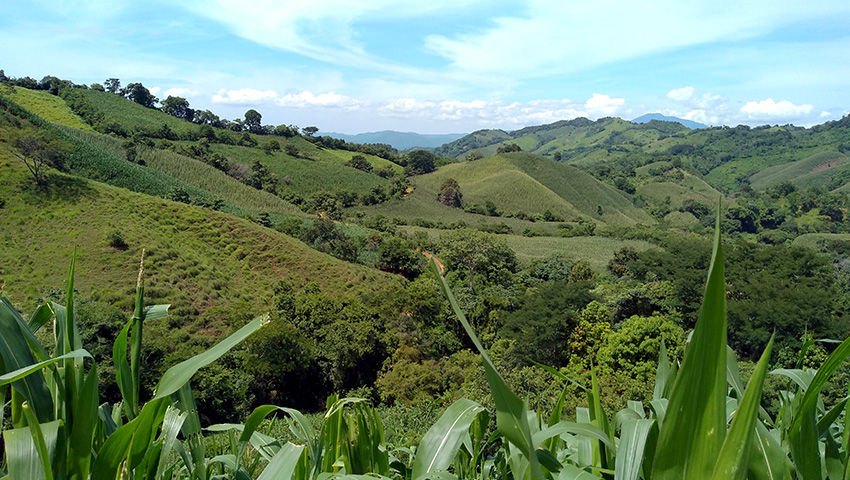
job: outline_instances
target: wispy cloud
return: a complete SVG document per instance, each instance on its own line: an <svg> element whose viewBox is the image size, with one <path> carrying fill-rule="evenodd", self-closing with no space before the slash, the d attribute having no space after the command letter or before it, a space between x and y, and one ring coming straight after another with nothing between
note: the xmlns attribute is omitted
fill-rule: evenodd
<svg viewBox="0 0 850 480"><path fill-rule="evenodd" d="M276 101L278 98L278 94L272 90L261 91L249 88L243 88L238 90L220 90L217 94L212 96L212 101L216 103L222 103L240 105L254 105Z"/></svg>
<svg viewBox="0 0 850 480"><path fill-rule="evenodd" d="M814 107L808 104L796 105L789 101L784 100L777 102L770 98L760 101L749 101L739 110L751 120L768 121L779 119L788 121L807 118L813 112Z"/></svg>

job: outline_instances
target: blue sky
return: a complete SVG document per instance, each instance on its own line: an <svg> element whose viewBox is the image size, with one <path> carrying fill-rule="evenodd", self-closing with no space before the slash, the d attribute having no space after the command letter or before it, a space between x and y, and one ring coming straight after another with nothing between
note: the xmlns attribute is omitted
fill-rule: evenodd
<svg viewBox="0 0 850 480"><path fill-rule="evenodd" d="M714 125L794 124L807 126L842 117L850 111L850 2L782 0L601 1L363 0L262 1L240 0L129 1L125 0L5 0L0 3L0 67L11 77L53 75L87 85L114 76L126 83L141 82L163 99L172 94L186 97L194 108L207 108L228 119L240 117L251 107L259 111L267 124L317 125L323 131L354 133L387 129L425 133L469 132L483 128L513 129L579 117L621 116L627 120L648 112L660 112Z"/></svg>

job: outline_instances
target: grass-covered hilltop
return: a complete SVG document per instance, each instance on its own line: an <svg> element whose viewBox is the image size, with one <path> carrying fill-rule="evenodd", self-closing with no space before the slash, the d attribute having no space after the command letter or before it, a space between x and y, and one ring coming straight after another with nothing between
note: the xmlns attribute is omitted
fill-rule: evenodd
<svg viewBox="0 0 850 480"><path fill-rule="evenodd" d="M155 98L143 84L112 79L88 86L57 78L9 78L0 70L0 423L3 428L0 478L194 478L327 480L329 475L374 475L395 480L470 479L849 478L848 369L850 322L850 117L809 128L787 126L689 128L676 122L575 119L513 131L481 130L433 149L398 150L387 144L357 144L326 136L316 126L266 125L254 108L235 121L195 109L182 97Z"/></svg>

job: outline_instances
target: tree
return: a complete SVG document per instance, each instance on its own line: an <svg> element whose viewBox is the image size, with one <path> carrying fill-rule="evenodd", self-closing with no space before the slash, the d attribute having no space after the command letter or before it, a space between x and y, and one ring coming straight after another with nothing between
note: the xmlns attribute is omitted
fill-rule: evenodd
<svg viewBox="0 0 850 480"><path fill-rule="evenodd" d="M59 140L51 137L43 131L37 131L34 133L25 133L14 140L12 144L19 151L12 153L25 164L33 176L37 186L41 187L43 184L43 169L50 165L55 165L61 157L63 150L68 147Z"/></svg>
<svg viewBox="0 0 850 480"><path fill-rule="evenodd" d="M251 110L246 111L244 115L245 118L243 124L247 127L250 132L255 134L262 133L262 115L254 109L249 109Z"/></svg>
<svg viewBox="0 0 850 480"><path fill-rule="evenodd" d="M182 97L169 95L162 103L162 111L172 116L190 121L193 121L195 114L195 110L191 109L188 100Z"/></svg>
<svg viewBox="0 0 850 480"><path fill-rule="evenodd" d="M155 108L155 104L159 102L159 99L152 94L142 83L130 83L125 89L125 94L127 98L139 104L148 108Z"/></svg>
<svg viewBox="0 0 850 480"><path fill-rule="evenodd" d="M483 154L477 150L473 150L466 155L465 158L466 161L475 161L484 158Z"/></svg>
<svg viewBox="0 0 850 480"><path fill-rule="evenodd" d="M319 131L319 128L315 126L310 126L302 128L302 132L309 137L311 137Z"/></svg>
<svg viewBox="0 0 850 480"><path fill-rule="evenodd" d="M378 249L380 269L401 274L410 279L415 278L420 272L420 265L421 255L413 251L408 243L404 240L398 237L391 237L382 241Z"/></svg>
<svg viewBox="0 0 850 480"><path fill-rule="evenodd" d="M508 145L503 145L497 148L497 154L501 154L515 152L521 152L522 150L517 143L513 143Z"/></svg>
<svg viewBox="0 0 850 480"><path fill-rule="evenodd" d="M121 94L121 81L117 78L110 78L104 81L104 85L105 89L110 93L117 94Z"/></svg>
<svg viewBox="0 0 850 480"><path fill-rule="evenodd" d="M560 151L556 151L553 156L554 160L558 162L562 161L562 152Z"/></svg>
<svg viewBox="0 0 850 480"><path fill-rule="evenodd" d="M515 272L517 265L514 251L494 235L471 229L457 229L442 234L439 239L440 257L451 270L463 266L469 271L470 288L474 289L473 275L477 271L489 278L504 270Z"/></svg>
<svg viewBox="0 0 850 480"><path fill-rule="evenodd" d="M423 150L417 150L407 154L407 165L408 169L411 174L424 174L434 171L437 158L437 156L431 152Z"/></svg>
<svg viewBox="0 0 850 480"><path fill-rule="evenodd" d="M461 207L462 203L462 194L458 182L452 178L447 178L442 184L438 196L438 200L444 205L452 207Z"/></svg>
<svg viewBox="0 0 850 480"><path fill-rule="evenodd" d="M364 156L360 155L354 155L349 161L345 162L345 165L360 170L367 172L371 172L373 168L372 166Z"/></svg>

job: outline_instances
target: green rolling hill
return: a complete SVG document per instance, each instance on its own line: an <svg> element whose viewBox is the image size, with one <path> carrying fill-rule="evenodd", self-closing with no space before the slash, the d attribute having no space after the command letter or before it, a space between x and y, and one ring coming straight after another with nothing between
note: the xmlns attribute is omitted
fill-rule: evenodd
<svg viewBox="0 0 850 480"><path fill-rule="evenodd" d="M646 213L634 206L628 196L611 186L599 181L576 167L555 162L539 156L525 153L513 153L487 158L472 162L463 162L444 166L432 173L414 177L416 188L414 195L393 204L391 212L378 207L373 210L405 218L442 218L459 209L444 206L437 201L438 192L443 182L450 177L458 181L463 196L464 203L484 205L488 201L506 213L540 215L547 210L570 221L583 219L623 225L650 224L654 222Z"/></svg>
<svg viewBox="0 0 850 480"><path fill-rule="evenodd" d="M800 187L817 186L827 188L837 182L845 181L850 175L850 157L836 151L816 154L800 160L766 168L758 172L750 177L750 183L755 190L763 190L784 182L790 182Z"/></svg>

